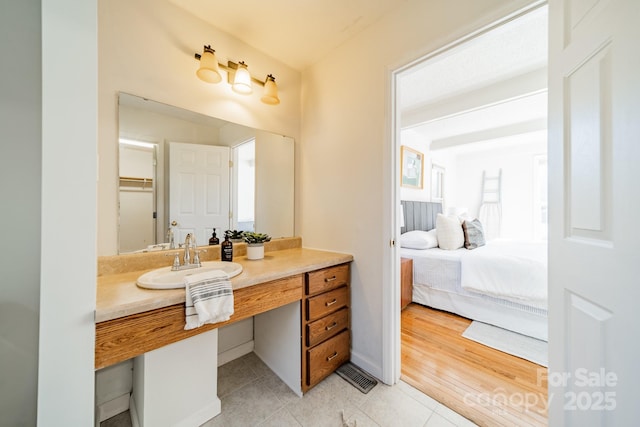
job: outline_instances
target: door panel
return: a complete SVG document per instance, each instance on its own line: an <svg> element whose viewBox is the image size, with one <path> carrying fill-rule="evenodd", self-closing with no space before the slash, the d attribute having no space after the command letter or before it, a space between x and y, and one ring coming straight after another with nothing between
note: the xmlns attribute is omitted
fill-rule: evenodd
<svg viewBox="0 0 640 427"><path fill-rule="evenodd" d="M637 403L636 390L640 377L637 361L640 357L640 325L635 307L640 296L637 276L640 259L637 248L638 234L635 217L640 210L640 198L636 183L640 181L640 122L637 117L640 110L640 59L637 44L640 39L640 2L633 0L551 0L549 4L550 26L549 97L549 371L549 425L554 426L592 426L635 425L640 417L640 407Z"/></svg>
<svg viewBox="0 0 640 427"><path fill-rule="evenodd" d="M611 44L607 45L591 55L588 59L566 77L567 93L565 120L568 124L567 147L568 169L569 173L566 180L570 197L566 201L571 204L565 208L570 214L569 220L566 226L569 236L586 237L608 241L610 237L607 232L611 227L605 222L610 221L611 213L610 195L611 176L608 162L610 158L611 142L610 128L608 121L611 114L610 81Z"/></svg>
<svg viewBox="0 0 640 427"><path fill-rule="evenodd" d="M230 151L228 147L178 143L172 142L170 146L170 191L169 198L170 214L169 221L176 221L178 225L173 228L176 242L183 242L188 233L192 233L196 238L198 245L205 245L214 227L220 230L225 230L229 228L229 190L230 176L229 157Z"/></svg>
<svg viewBox="0 0 640 427"><path fill-rule="evenodd" d="M221 215L224 213L222 211L224 203L221 203L220 197L218 195L224 192L222 186L222 180L220 175L207 174L205 178L206 180L205 194L207 195L206 199L206 213L209 215Z"/></svg>
<svg viewBox="0 0 640 427"><path fill-rule="evenodd" d="M175 197L179 201L178 206L178 211L171 214L171 218L176 218L175 214L181 216L184 215L195 214L196 210L195 202L197 193L196 184L196 178L195 174L187 173L181 173L177 172L175 178L178 182L177 187L178 192ZM172 196L175 193L171 192Z"/></svg>

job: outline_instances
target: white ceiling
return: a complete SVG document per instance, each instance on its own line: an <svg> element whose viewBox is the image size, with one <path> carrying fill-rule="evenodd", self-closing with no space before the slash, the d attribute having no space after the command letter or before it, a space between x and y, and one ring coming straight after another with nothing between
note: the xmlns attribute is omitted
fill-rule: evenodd
<svg viewBox="0 0 640 427"><path fill-rule="evenodd" d="M403 126L423 140L432 141L432 149L443 149L456 146L459 151L461 146L484 141L516 142L530 139L531 134L544 135L540 131L546 129L547 105L546 81L547 47L547 8L543 7L451 49L403 72L398 79L399 104L402 116Z"/></svg>
<svg viewBox="0 0 640 427"><path fill-rule="evenodd" d="M333 49L366 28L385 14L402 5L406 0L244 0L168 0L212 25L297 70L302 71L319 60Z"/></svg>
<svg viewBox="0 0 640 427"><path fill-rule="evenodd" d="M546 8L542 8L490 31L454 48L414 66L402 74L400 79L401 103L403 109L410 109L425 103L430 103L478 88L508 79L546 66L547 58L547 17Z"/></svg>

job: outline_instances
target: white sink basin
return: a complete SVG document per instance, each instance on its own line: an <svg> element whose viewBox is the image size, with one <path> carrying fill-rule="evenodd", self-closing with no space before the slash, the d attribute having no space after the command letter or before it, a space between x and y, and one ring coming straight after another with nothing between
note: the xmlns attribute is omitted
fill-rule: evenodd
<svg viewBox="0 0 640 427"><path fill-rule="evenodd" d="M241 273L243 269L241 264L233 262L212 261L202 262L202 267L177 271L172 271L170 266L161 268L145 273L138 278L136 284L142 288L155 289L167 289L184 288L185 277L194 274L201 273L213 270L220 270L225 272L231 278Z"/></svg>

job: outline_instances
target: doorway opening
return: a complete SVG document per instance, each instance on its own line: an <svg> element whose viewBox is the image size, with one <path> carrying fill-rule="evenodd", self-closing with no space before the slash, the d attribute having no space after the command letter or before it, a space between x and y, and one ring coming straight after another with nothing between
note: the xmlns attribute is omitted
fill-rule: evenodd
<svg viewBox="0 0 640 427"><path fill-rule="evenodd" d="M462 225L478 220L487 240L508 239L535 245L543 250L545 282L536 284L546 289L546 193L539 190L546 185L547 109L547 51L548 17L546 4L540 2L399 70L394 76L396 130L395 152L412 152L421 163L420 176L396 178L396 203L404 202L397 223L401 231L394 258L411 259L412 269L411 304L401 312L401 330L402 364L399 368L402 379L465 416L486 424L522 422L537 426L546 424L546 390L544 361L519 363L512 358L521 359L468 340L461 335L473 321L480 321L544 342L547 337L546 302L532 300L515 306L510 296L491 296L463 287L461 257L469 240ZM427 231L435 229L436 212L459 224L455 232L455 243L449 243L443 227L431 233L439 241L434 248ZM414 228L413 222L427 213L433 216L428 230ZM531 392L537 401L514 404L509 397L523 396ZM504 392L498 404L493 399L501 386ZM403 154L395 167L404 174ZM508 378L517 378L522 384L511 384ZM416 202L417 209L404 201Z"/></svg>
<svg viewBox="0 0 640 427"><path fill-rule="evenodd" d="M157 235L157 159L158 147L156 143L120 138L119 143L119 248L120 253L132 252L152 246L159 242Z"/></svg>

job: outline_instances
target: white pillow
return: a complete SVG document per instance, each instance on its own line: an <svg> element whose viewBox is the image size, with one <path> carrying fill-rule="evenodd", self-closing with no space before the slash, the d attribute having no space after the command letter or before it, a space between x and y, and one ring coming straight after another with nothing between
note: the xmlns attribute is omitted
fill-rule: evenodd
<svg viewBox="0 0 640 427"><path fill-rule="evenodd" d="M403 233L400 237L400 241L401 247L405 248L414 249L427 249L434 248L438 246L438 242L436 233L436 229L428 231L416 230Z"/></svg>
<svg viewBox="0 0 640 427"><path fill-rule="evenodd" d="M455 250L464 246L464 232L462 228L460 220L457 216L446 216L442 214L438 214L436 220L437 239L439 247L446 250Z"/></svg>

